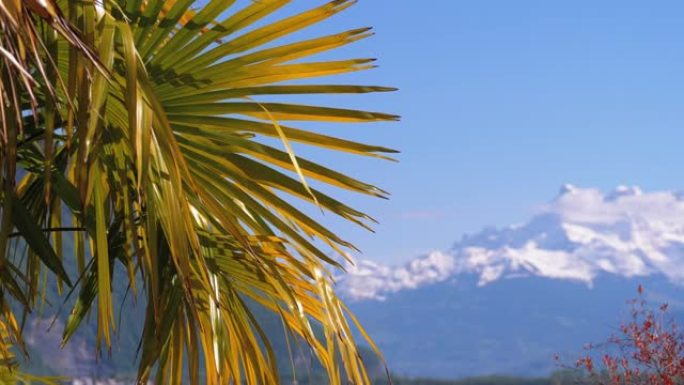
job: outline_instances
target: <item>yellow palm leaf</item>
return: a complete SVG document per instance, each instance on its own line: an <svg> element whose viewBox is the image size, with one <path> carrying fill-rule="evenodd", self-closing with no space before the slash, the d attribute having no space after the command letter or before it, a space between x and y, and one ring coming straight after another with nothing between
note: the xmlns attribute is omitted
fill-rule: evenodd
<svg viewBox="0 0 684 385"><path fill-rule="evenodd" d="M187 377L191 382L269 384L279 381L278 360L253 311L256 305L278 315L287 331L310 346L332 383L370 383L351 328L361 328L334 292L331 272L339 267L338 258L329 256L328 247L344 257L351 244L297 207L302 200L369 229L372 218L308 184L310 180L371 196L386 197L384 190L294 153L290 141L370 157L389 159L392 149L355 142L288 125L290 121L361 123L398 120L397 115L340 108L265 101L262 96L386 92L395 89L381 86L296 83L306 78L320 78L372 68L372 58L315 62L309 57L371 36L367 27L280 45L278 39L321 22L355 4L353 0L331 0L304 12L286 15L288 0L255 1L238 8L234 1L214 0L63 2L2 2L0 9L0 90L10 95L10 103L0 107L2 196L0 286L28 311L48 288L37 278L49 271L79 294L66 323L63 340L66 344L91 311L97 312L98 350L110 348L117 327L112 293L122 278L143 297L147 311L140 343L139 381L155 378L158 383L181 384ZM30 246L26 256L8 252L18 239ZM21 332L9 328L14 342L21 345ZM74 254L64 254L63 243L75 244ZM279 138L283 148L271 145L264 137ZM12 320L12 311L6 306L0 316Z"/></svg>

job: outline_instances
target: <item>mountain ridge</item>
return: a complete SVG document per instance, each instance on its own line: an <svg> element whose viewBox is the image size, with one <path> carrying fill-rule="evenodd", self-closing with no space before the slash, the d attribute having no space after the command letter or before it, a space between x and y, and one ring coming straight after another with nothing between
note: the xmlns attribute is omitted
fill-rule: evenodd
<svg viewBox="0 0 684 385"><path fill-rule="evenodd" d="M684 278L684 196L677 191L644 192L638 187L620 186L606 193L590 188L580 188L566 183L555 198L543 206L526 222L501 228L486 228L478 233L464 236L448 251L435 251L410 261L401 266L389 266L366 260L347 266L347 274L338 278L338 288L350 301L385 300L394 293L454 279L465 274L476 274L479 278L476 285L483 286L504 278L531 277L542 277L580 282L591 287L597 277L607 274L628 278L662 275L672 282L679 284Z"/></svg>
<svg viewBox="0 0 684 385"><path fill-rule="evenodd" d="M382 301L358 301L350 303L350 307L384 354L391 372L406 376L426 376L443 379L493 375L536 376L547 376L560 368L554 358L557 354L563 362L572 365L577 358L585 354L583 347L589 344L599 345L619 330L619 325L629 320L629 300L636 297L639 284L644 287L644 298L652 307L668 302L671 315L681 323L684 318L684 303L676 300L684 295L684 290L656 276L629 278L612 275L600 276L600 282L592 288L581 282L534 276L523 279L500 279L482 286L476 286L478 276L466 275L461 279L440 282L394 293Z"/></svg>

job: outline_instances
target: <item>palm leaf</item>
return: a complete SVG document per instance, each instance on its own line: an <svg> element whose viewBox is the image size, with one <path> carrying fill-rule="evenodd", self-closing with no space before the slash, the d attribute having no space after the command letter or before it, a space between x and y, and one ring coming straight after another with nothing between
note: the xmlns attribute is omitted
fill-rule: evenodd
<svg viewBox="0 0 684 385"><path fill-rule="evenodd" d="M398 120L395 115L329 106L273 102L273 95L360 94L395 90L380 86L297 83L304 79L325 77L373 68L372 59L317 61L311 57L370 36L369 28L357 28L335 34L282 44L277 40L321 22L355 4L353 0L335 0L286 17L279 16L289 0L256 1L239 7L232 1L213 0L64 2L3 2L0 8L0 89L11 98L0 109L2 188L0 252L8 256L8 241L16 236L31 247L26 260L7 258L0 283L29 312L39 294L47 289L38 278L44 267L69 286L73 280L64 264L75 264L81 277L77 282L78 297L64 330L65 344L92 311L97 312L98 350L109 348L117 328L112 300L113 280L124 278L135 290L138 284L148 306L140 347L139 381L179 384L187 377L196 385L202 371L208 383L276 383L279 379L277 360L247 301L253 301L280 316L287 331L308 344L327 372L330 383L370 383L351 330L360 326L335 294L332 277L340 259L329 255L330 248L344 258L353 245L298 207L304 201L368 229L374 220L310 184L308 180L372 196L387 197L386 191L295 153L290 141L353 154L386 159L396 151L291 126L289 122L354 123ZM63 254L64 237L77 247L73 256ZM114 277L117 262L125 268L126 277ZM17 329L12 338L20 344L22 334ZM274 146L268 137L280 140L282 147ZM1 316L12 317L8 309Z"/></svg>

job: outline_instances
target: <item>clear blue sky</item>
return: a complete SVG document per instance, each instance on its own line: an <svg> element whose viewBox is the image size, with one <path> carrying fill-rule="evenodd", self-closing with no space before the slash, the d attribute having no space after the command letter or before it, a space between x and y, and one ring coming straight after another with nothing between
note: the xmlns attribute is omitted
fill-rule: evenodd
<svg viewBox="0 0 684 385"><path fill-rule="evenodd" d="M401 123L339 126L325 130L361 140L401 149L400 164L326 156L322 160L392 191L392 199L388 202L343 196L381 221L374 236L324 217L363 250L363 257L395 264L426 251L447 248L464 233L477 231L487 224L501 226L522 221L540 204L551 199L563 182L609 190L619 184L636 184L647 190L683 188L684 180L684 3L680 1L608 1L448 0L416 1L362 0L351 9L320 26L307 30L305 35L362 26L375 26L376 36L347 48L337 55L378 57L380 68L334 80L397 86L399 93L334 99L342 104L402 114ZM297 6L321 4L313 0L296 0Z"/></svg>

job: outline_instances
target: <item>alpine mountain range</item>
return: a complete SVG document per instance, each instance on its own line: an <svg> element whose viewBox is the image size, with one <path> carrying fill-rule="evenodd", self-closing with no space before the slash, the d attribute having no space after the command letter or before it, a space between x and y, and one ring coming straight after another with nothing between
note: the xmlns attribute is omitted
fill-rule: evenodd
<svg viewBox="0 0 684 385"><path fill-rule="evenodd" d="M564 185L557 196L542 207L526 222L501 228L487 228L478 233L464 236L448 250L429 253L400 266L389 266L363 259L347 267L347 273L337 278L338 288L385 355L391 370L400 374L448 378L494 374L545 375L558 368L552 357L556 354L571 360L581 354L583 344L605 341L627 317L626 301L636 296L637 285L644 284L647 298L657 304L667 302L677 318L684 314L684 195L677 192L645 192L637 187L620 186L606 193L596 189Z"/></svg>

